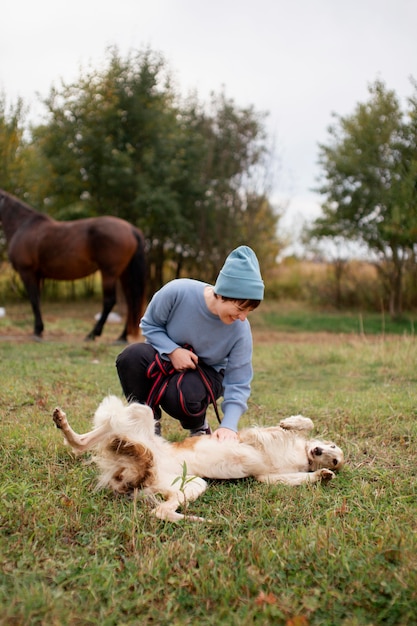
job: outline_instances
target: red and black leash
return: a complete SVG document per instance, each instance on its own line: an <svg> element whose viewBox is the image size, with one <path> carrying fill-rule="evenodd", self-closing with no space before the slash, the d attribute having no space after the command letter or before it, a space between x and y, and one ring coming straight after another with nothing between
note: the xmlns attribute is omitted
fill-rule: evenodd
<svg viewBox="0 0 417 626"><path fill-rule="evenodd" d="M147 370L147 377L154 380L146 402L152 409L159 405L164 395L170 379L176 371L172 364L169 360L162 359L160 355L156 354L155 358L149 366ZM221 419L219 413L216 400L211 383L209 379L199 364L196 364L196 370L199 374L206 389L208 394L209 400L213 405L218 422L221 423ZM185 414L189 416L202 417L206 411L205 407L202 411L196 413L190 413L186 405L181 383L186 372L182 372L179 376L176 384L179 396L180 405Z"/></svg>

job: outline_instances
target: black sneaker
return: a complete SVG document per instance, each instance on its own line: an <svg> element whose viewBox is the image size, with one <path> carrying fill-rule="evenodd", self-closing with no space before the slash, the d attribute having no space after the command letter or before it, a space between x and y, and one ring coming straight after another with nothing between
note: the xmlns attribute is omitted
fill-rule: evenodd
<svg viewBox="0 0 417 626"><path fill-rule="evenodd" d="M161 420L154 420L154 431L155 435L160 436L161 436Z"/></svg>
<svg viewBox="0 0 417 626"><path fill-rule="evenodd" d="M196 429L190 429L190 433L189 436L192 437L200 436L205 435L211 435L212 433L210 426L205 427L204 425L203 427Z"/></svg>

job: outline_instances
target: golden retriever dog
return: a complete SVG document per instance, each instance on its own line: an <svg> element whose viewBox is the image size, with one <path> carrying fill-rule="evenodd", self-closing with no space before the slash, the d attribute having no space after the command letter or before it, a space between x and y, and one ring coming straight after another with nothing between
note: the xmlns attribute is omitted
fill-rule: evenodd
<svg viewBox="0 0 417 626"><path fill-rule="evenodd" d="M203 479L236 479L251 477L268 484L281 483L292 485L331 480L334 476L334 470L340 469L344 462L343 451L332 442L308 438L308 434L313 428L313 422L308 418L298 415L284 419L276 427L253 427L240 431L238 441L219 441L207 435L187 438L182 441L171 443L154 433L154 419L152 410L146 405L136 403L126 404L116 396L108 396L102 402L95 413L93 430L85 434L76 434L68 423L65 413L58 407L54 410L53 419L57 427L62 430L67 443L77 455L89 450L94 450L93 460L100 470L98 488L106 487L120 494L134 493L139 489L152 496L155 504L152 514L161 519L175 521L186 518L196 521L204 519L176 511L180 506L197 499L207 488L207 482ZM163 500L155 499L159 495Z"/></svg>

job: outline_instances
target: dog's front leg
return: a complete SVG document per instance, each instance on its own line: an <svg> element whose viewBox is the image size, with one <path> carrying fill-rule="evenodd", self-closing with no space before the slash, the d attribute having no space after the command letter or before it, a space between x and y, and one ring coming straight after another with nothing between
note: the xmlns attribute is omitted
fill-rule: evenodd
<svg viewBox="0 0 417 626"><path fill-rule="evenodd" d="M255 477L258 481L270 484L276 484L280 483L292 486L297 486L306 483L313 483L321 481L330 481L335 475L331 470L325 469L321 469L313 472L302 472L283 474L273 474L259 475Z"/></svg>
<svg viewBox="0 0 417 626"><path fill-rule="evenodd" d="M204 518L192 515L184 514L180 513L176 510L182 503L178 502L178 498L174 496L166 501L157 506L152 512L157 518L168 521L176 522L185 519L192 521L205 521Z"/></svg>
<svg viewBox="0 0 417 626"><path fill-rule="evenodd" d="M55 407L53 414L53 420L56 426L63 431L66 443L69 444L74 452L80 454L92 448L104 438L108 431L107 425L101 426L85 434L79 434L74 431L69 424L65 413L59 407Z"/></svg>
<svg viewBox="0 0 417 626"><path fill-rule="evenodd" d="M166 500L158 505L152 512L157 518L172 521L177 521L185 519L192 521L205 521L204 518L184 513L180 513L176 510L181 506L184 510L188 502L194 501L207 489L207 485L206 481L198 477L188 476L183 484L178 489L172 488L164 495L168 496Z"/></svg>

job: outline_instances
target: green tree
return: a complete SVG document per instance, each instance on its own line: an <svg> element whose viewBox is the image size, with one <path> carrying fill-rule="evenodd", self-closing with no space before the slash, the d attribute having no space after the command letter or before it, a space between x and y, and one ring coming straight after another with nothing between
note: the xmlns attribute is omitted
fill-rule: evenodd
<svg viewBox="0 0 417 626"><path fill-rule="evenodd" d="M170 142L165 115L169 113L173 96L167 78L165 84L163 75L164 61L160 56L147 51L122 59L116 49L109 49L108 54L108 65L103 69L83 72L76 83L68 85L63 84L61 89L53 88L45 104L48 110L48 121L43 125L33 129L34 140L51 165L53 175L51 179L48 200L49 211L62 215L64 211L88 215L111 214L135 221L141 216L135 215L135 197L149 192L151 171L163 136L166 144Z"/></svg>
<svg viewBox="0 0 417 626"><path fill-rule="evenodd" d="M0 187L11 193L17 194L22 191L21 185L22 181L22 152L24 148L24 131L25 109L22 99L18 99L16 103L8 106L5 95L0 93Z"/></svg>
<svg viewBox="0 0 417 626"><path fill-rule="evenodd" d="M5 190L16 195L23 194L25 176L24 172L25 168L25 154L28 148L24 136L25 117L26 111L22 100L18 99L16 103L8 106L5 94L0 94L0 187ZM6 242L0 229L0 260L5 257L6 247Z"/></svg>
<svg viewBox="0 0 417 626"><path fill-rule="evenodd" d="M200 103L194 95L183 101L175 91L164 58L148 50L121 58L117 49L109 49L107 65L103 69L84 72L75 83L52 90L45 104L48 111L46 122L33 129L33 147L48 164L48 188L44 196L49 213L60 219L102 214L113 214L128 220L143 229L148 243L151 291L165 282L164 269L178 277L183 272L209 278L216 273L230 249L239 243L258 244L262 228L252 229L246 227L258 207L267 218L269 242L279 220L266 200L265 188L254 192L268 154L262 115L249 108L240 108L223 94L212 97L209 107Z"/></svg>
<svg viewBox="0 0 417 626"><path fill-rule="evenodd" d="M212 94L209 106L203 107L194 102L187 112L187 128L191 128L194 148L191 154L195 155L195 150L199 150L200 160L193 159L195 174L192 178L197 184L192 195L187 192L187 198L192 200L188 207L188 214L193 233L191 239L193 251L181 260L188 274L194 273L207 280L214 280L226 256L235 245L243 243L253 246L261 256L261 249L266 253L262 257L263 265L273 265L282 245L277 235L279 216L268 201L269 180L267 175L269 162L272 157L264 127L264 114L256 112L252 107L242 108L222 93Z"/></svg>
<svg viewBox="0 0 417 626"><path fill-rule="evenodd" d="M365 244L374 257L388 294L390 315L397 316L402 313L403 279L406 266L413 259L417 230L417 165L416 100L411 99L408 115L403 114L398 98L392 90L388 90L380 80L369 87L370 97L367 102L358 104L353 114L345 117L336 116L336 123L329 128L330 142L320 146L319 162L324 172L324 180L318 190L326 199L323 208L323 216L317 219L308 231L308 236L319 239L340 237Z"/></svg>

